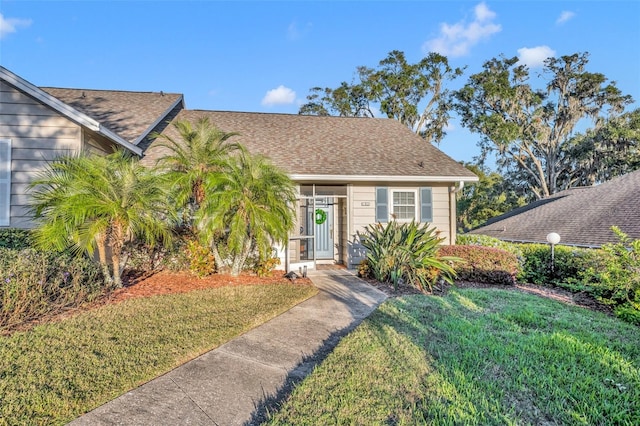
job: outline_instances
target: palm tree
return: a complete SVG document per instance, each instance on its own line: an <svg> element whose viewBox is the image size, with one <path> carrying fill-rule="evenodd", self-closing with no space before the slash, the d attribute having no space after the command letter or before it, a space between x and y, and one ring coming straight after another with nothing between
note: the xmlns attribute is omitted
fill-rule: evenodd
<svg viewBox="0 0 640 426"><path fill-rule="evenodd" d="M249 255L255 251L263 259L272 252L274 243L284 243L293 227L294 217L295 188L288 176L262 156L252 156L246 152L234 157L212 182L211 186L205 185L206 197L195 216L201 230L201 236L206 242L223 233L224 237L219 244L224 244L224 251L229 254L232 275L237 276L241 271Z"/></svg>
<svg viewBox="0 0 640 426"><path fill-rule="evenodd" d="M168 208L166 187L157 173L140 165L138 161L123 151L118 151L107 156L100 156L83 153L77 156L62 157L54 160L42 174L31 184L32 196L32 211L41 224L35 231L36 244L44 249L66 250L71 249L78 254L88 253L91 257L96 249L106 282L122 287L121 275L127 261L122 259L123 247L127 240L137 237L144 239L147 244L153 245L160 241L167 243L172 239L168 219L172 217ZM108 250L110 250L111 269L108 262Z"/></svg>
<svg viewBox="0 0 640 426"><path fill-rule="evenodd" d="M215 178L217 172L224 168L229 157L234 151L244 151L243 147L237 143L229 142L230 138L238 134L233 132L223 132L211 123L207 116L198 120L194 126L188 120L179 120L172 124L181 138L175 139L165 134L154 135L164 141L157 146L167 148L171 152L158 160L158 165L167 170L167 177L171 186L175 200L180 207L189 206L192 216L206 198L205 186L211 186L211 179Z"/></svg>

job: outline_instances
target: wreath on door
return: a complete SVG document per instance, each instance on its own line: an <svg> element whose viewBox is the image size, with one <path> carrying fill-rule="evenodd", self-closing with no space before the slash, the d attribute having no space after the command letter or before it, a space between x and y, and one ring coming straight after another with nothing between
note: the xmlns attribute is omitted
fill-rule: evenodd
<svg viewBox="0 0 640 426"><path fill-rule="evenodd" d="M324 224L327 219L327 213L322 209L316 209L315 212L315 223L319 225Z"/></svg>

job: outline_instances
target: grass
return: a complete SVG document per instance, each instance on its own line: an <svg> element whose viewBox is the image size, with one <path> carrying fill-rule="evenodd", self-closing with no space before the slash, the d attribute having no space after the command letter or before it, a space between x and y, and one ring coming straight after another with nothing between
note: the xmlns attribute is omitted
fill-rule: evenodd
<svg viewBox="0 0 640 426"><path fill-rule="evenodd" d="M130 300L92 310L58 322L38 326L28 331L0 337L0 424L62 424L189 360L274 317L317 292L313 286L270 285L227 287Z"/></svg>
<svg viewBox="0 0 640 426"><path fill-rule="evenodd" d="M599 313L526 294L499 289L459 289L450 292L446 297L410 296L389 300L340 343L331 355L304 381L299 385L277 413L273 413L268 424L357 424L380 425L392 424L485 425L562 424L588 425L599 424L640 424L640 330L636 327Z"/></svg>

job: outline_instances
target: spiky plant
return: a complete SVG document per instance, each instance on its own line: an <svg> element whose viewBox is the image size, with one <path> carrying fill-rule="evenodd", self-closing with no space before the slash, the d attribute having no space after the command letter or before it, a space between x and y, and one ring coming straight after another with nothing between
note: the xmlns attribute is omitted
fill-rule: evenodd
<svg viewBox="0 0 640 426"><path fill-rule="evenodd" d="M437 256L438 246L443 239L438 237L436 228L413 221L409 223L399 223L394 220L385 225L379 224L372 224L367 226L364 233L360 235L362 244L367 250L368 263L372 276L379 281L391 283L396 289L402 284L412 285L422 291L432 291L435 280L439 277L452 284L455 272L450 263L458 259Z"/></svg>

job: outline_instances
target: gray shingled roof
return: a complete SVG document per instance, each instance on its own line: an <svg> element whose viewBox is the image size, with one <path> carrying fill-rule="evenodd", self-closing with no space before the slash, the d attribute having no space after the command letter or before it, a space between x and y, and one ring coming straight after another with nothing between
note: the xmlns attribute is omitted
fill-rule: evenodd
<svg viewBox="0 0 640 426"><path fill-rule="evenodd" d="M163 118L177 102L181 102L183 98L181 94L155 92L139 92L104 90L73 89L63 88L40 87L39 88L82 113L94 119L113 132L124 139L134 144L157 124L157 120Z"/></svg>
<svg viewBox="0 0 640 426"><path fill-rule="evenodd" d="M277 165L292 175L375 176L387 176L414 177L432 177L449 178L453 181L460 180L478 180L474 174L439 150L413 133L398 121L386 119L325 117L281 114L181 110L174 120L187 120L194 123L201 117L205 116L223 131L240 133L234 140L244 145L252 153L266 155ZM167 151L158 147L155 141L148 148L142 161L150 166ZM177 134L173 126L166 126L162 132L176 138Z"/></svg>
<svg viewBox="0 0 640 426"><path fill-rule="evenodd" d="M557 232L561 237L561 244L584 246L597 246L618 241L610 228L615 225L634 239L640 239L640 170L639 170L593 187L579 188L561 192L550 198L536 201L528 205L492 219L482 226L468 233L487 235L504 240L546 243L546 235L550 232Z"/></svg>

